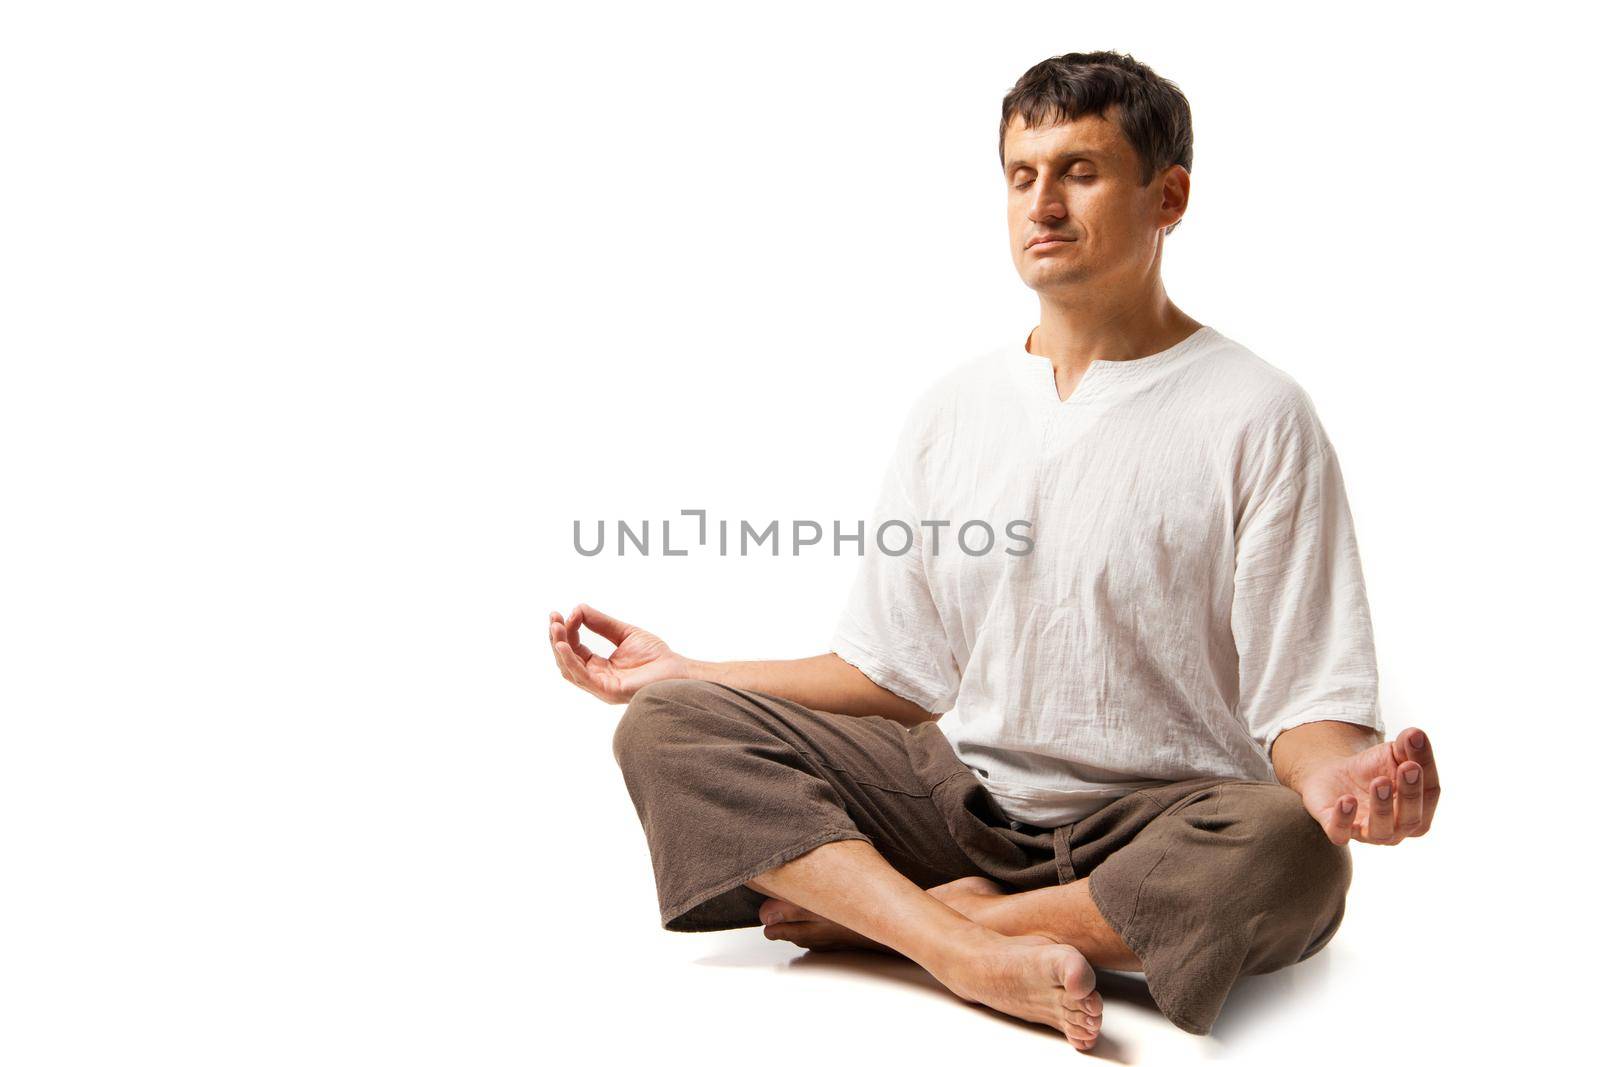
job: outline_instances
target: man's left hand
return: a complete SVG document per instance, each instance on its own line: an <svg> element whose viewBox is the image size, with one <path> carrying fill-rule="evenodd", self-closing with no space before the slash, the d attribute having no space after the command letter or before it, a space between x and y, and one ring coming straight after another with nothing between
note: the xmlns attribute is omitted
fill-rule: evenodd
<svg viewBox="0 0 1600 1067"><path fill-rule="evenodd" d="M1396 845L1406 838L1424 835L1430 827L1441 790L1432 747L1422 730L1413 727L1402 731L1394 740L1382 742L1352 755L1328 761L1309 771L1299 784L1304 804L1336 845L1353 840L1369 844Z"/></svg>

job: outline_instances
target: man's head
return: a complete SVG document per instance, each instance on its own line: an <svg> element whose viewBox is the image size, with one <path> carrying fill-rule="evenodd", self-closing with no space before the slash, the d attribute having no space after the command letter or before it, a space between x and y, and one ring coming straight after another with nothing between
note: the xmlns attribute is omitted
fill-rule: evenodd
<svg viewBox="0 0 1600 1067"><path fill-rule="evenodd" d="M1010 240L1014 262L1026 285L1042 293L1068 295L1087 286L1112 289L1134 285L1158 269L1162 236L1175 228L1187 205L1193 148L1190 108L1181 90L1129 56L1105 51L1067 54L1045 60L1027 71L1003 99L999 149L1007 188ZM1030 245L1046 236L1059 240Z"/></svg>

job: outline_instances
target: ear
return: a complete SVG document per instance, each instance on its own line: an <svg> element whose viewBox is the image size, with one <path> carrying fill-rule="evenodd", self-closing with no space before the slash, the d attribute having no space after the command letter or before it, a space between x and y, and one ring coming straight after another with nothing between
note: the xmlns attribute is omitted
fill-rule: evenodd
<svg viewBox="0 0 1600 1067"><path fill-rule="evenodd" d="M1165 232L1170 234L1185 214L1190 193L1190 176L1188 171L1180 165L1173 164L1161 175L1161 184L1162 196L1159 210L1164 221L1162 224Z"/></svg>

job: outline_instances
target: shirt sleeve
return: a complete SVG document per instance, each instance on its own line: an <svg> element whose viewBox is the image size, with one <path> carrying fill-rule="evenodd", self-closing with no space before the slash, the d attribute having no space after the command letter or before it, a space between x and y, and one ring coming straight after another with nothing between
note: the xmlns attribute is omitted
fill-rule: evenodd
<svg viewBox="0 0 1600 1067"><path fill-rule="evenodd" d="M1278 476L1247 504L1237 532L1232 626L1239 659L1240 683L1238 711L1252 738L1268 753L1282 731L1314 721L1335 719L1383 731L1373 635L1360 557L1339 461L1317 418L1307 405L1301 445L1288 450L1294 461L1278 467Z"/></svg>
<svg viewBox="0 0 1600 1067"><path fill-rule="evenodd" d="M953 707L960 674L928 582L921 520L925 515L922 466L928 451L929 434L936 426L932 407L925 396L905 421L892 457L882 479L877 501L863 532L863 556L829 646L831 651L861 671L871 681L937 716Z"/></svg>

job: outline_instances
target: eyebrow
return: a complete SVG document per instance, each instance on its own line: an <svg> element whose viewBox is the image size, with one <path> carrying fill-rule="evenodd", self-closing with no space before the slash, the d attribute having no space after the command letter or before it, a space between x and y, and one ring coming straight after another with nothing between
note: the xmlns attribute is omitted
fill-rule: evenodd
<svg viewBox="0 0 1600 1067"><path fill-rule="evenodd" d="M1087 159L1094 162L1101 162L1104 158L1103 154L1089 150L1071 150L1063 152L1051 157L1046 161L1064 165L1078 159ZM1003 174L1008 177L1017 169L1023 167L1033 168L1033 164L1026 160L1014 159L1007 162L1003 170Z"/></svg>

